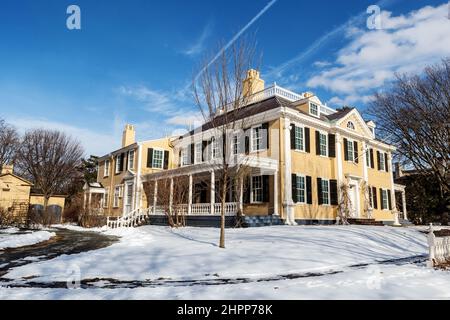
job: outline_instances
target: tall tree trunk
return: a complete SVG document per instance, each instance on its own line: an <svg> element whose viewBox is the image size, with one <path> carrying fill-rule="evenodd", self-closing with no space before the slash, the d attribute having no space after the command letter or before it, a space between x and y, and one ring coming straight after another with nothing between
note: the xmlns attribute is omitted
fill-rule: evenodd
<svg viewBox="0 0 450 320"><path fill-rule="evenodd" d="M219 247L221 248L225 248L225 205L226 201L227 183L227 174L225 171L222 185L221 196L221 221L220 240Z"/></svg>

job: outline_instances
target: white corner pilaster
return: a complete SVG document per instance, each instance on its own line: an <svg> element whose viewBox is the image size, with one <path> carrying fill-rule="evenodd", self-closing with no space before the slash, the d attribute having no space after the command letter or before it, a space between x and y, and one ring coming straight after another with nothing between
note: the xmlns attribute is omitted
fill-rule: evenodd
<svg viewBox="0 0 450 320"><path fill-rule="evenodd" d="M188 215L191 215L192 211L192 206L193 188L193 177L191 173L189 176L189 192L188 199L189 203L188 204Z"/></svg>
<svg viewBox="0 0 450 320"><path fill-rule="evenodd" d="M292 167L291 160L291 132L290 134L291 126L290 119L284 118L284 127L283 125L284 133L284 175L285 187L283 205L285 210L286 218L286 224L291 225L296 225L294 214L294 206L292 198L292 194L291 167Z"/></svg>
<svg viewBox="0 0 450 320"><path fill-rule="evenodd" d="M278 183L279 185L278 178L278 171L275 171L274 176L273 174L274 184L274 215L279 215L279 211L278 196L278 187L279 189Z"/></svg>
<svg viewBox="0 0 450 320"><path fill-rule="evenodd" d="M215 214L214 206L215 208L215 173L213 169L211 172L211 181L210 192L210 196L211 214Z"/></svg>

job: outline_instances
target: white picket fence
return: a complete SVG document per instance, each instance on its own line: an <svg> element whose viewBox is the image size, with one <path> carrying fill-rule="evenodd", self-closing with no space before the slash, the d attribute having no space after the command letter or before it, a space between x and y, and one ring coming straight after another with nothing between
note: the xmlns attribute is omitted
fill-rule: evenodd
<svg viewBox="0 0 450 320"><path fill-rule="evenodd" d="M430 225L430 231L428 236L429 252L429 260L428 264L430 267L434 267L442 263L450 262L450 237L436 237L434 233L433 227L434 226Z"/></svg>

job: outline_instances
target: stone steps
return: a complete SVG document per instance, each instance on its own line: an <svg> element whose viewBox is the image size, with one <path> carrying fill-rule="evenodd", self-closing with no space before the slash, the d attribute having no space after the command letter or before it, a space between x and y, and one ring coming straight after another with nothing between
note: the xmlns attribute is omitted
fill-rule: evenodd
<svg viewBox="0 0 450 320"><path fill-rule="evenodd" d="M354 218L350 218L352 219L347 219L348 222L353 225L359 225L378 226L384 226L383 222L379 221L377 221L374 219L370 219Z"/></svg>
<svg viewBox="0 0 450 320"><path fill-rule="evenodd" d="M245 216L244 219L244 227L260 227L278 225L284 225L284 221L278 216Z"/></svg>

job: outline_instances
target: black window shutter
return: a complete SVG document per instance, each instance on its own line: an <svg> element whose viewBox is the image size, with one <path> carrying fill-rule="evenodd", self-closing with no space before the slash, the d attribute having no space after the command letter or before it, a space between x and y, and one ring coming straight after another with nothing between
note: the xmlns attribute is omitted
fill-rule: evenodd
<svg viewBox="0 0 450 320"><path fill-rule="evenodd" d="M291 128L290 134L291 140L291 150L295 150L296 149L295 138L295 128L296 128L294 124L291 124L290 128Z"/></svg>
<svg viewBox="0 0 450 320"><path fill-rule="evenodd" d="M322 180L321 178L317 178L317 190L318 200L318 204L321 205L323 204L323 200L322 187Z"/></svg>
<svg viewBox="0 0 450 320"><path fill-rule="evenodd" d="M330 199L331 205L338 205L338 193L337 184L337 180L330 180Z"/></svg>
<svg viewBox="0 0 450 320"><path fill-rule="evenodd" d="M194 164L195 162L195 144L191 144L190 149L190 154L191 152L190 156L191 164Z"/></svg>
<svg viewBox="0 0 450 320"><path fill-rule="evenodd" d="M312 204L312 178L309 176L307 176L306 179L306 184L307 202L308 204Z"/></svg>
<svg viewBox="0 0 450 320"><path fill-rule="evenodd" d="M389 210L392 210L392 206L391 191L389 190L387 190L388 196L388 202Z"/></svg>
<svg viewBox="0 0 450 320"><path fill-rule="evenodd" d="M250 202L250 193L251 193L250 177L248 177L245 179L244 188L244 203L249 204Z"/></svg>
<svg viewBox="0 0 450 320"><path fill-rule="evenodd" d="M207 154L207 150L208 142L206 141L202 141L202 161L206 161L208 159Z"/></svg>
<svg viewBox="0 0 450 320"><path fill-rule="evenodd" d="M373 187L372 190L373 203L373 207L374 209L378 209L378 205L377 188L375 187Z"/></svg>
<svg viewBox="0 0 450 320"><path fill-rule="evenodd" d="M305 151L308 153L310 153L310 128L305 127L304 129L305 137L304 136L305 142Z"/></svg>
<svg viewBox="0 0 450 320"><path fill-rule="evenodd" d="M164 163L163 167L165 171L166 170L169 168L169 151L164 151Z"/></svg>
<svg viewBox="0 0 450 320"><path fill-rule="evenodd" d="M128 164L129 160L128 162L129 158L129 154L127 151L126 158L125 160L125 153L124 155L125 167L125 171L129 170L128 169Z"/></svg>
<svg viewBox="0 0 450 320"><path fill-rule="evenodd" d="M125 155L123 152L120 156L120 172L124 171L124 165Z"/></svg>
<svg viewBox="0 0 450 320"><path fill-rule="evenodd" d="M269 149L270 136L269 123L264 123L262 124L263 134L265 133L266 134L266 138L265 145L263 145L263 149Z"/></svg>
<svg viewBox="0 0 450 320"><path fill-rule="evenodd" d="M348 141L345 137L343 140L344 146L344 157L345 161L348 161L349 160L348 155L348 144L347 146Z"/></svg>
<svg viewBox="0 0 450 320"><path fill-rule="evenodd" d="M292 190L292 199L294 203L296 203L298 202L296 182L297 180L297 178L296 174L292 174L291 176Z"/></svg>
<svg viewBox="0 0 450 320"><path fill-rule="evenodd" d="M371 168L373 169L375 168L374 159L374 153L372 147L370 150L370 156Z"/></svg>
<svg viewBox="0 0 450 320"><path fill-rule="evenodd" d="M226 151L227 153L227 144L226 135L224 132L222 135L222 151L221 155L223 159L227 154Z"/></svg>
<svg viewBox="0 0 450 320"><path fill-rule="evenodd" d="M250 151L250 136L249 138L248 133L245 137L245 154L248 155Z"/></svg>
<svg viewBox="0 0 450 320"><path fill-rule="evenodd" d="M381 155L379 151L377 151L377 168L379 171L381 167L380 162L380 157Z"/></svg>
<svg viewBox="0 0 450 320"><path fill-rule="evenodd" d="M269 203L270 201L270 192L269 177L268 175L264 175L262 178L263 182L263 202L265 203Z"/></svg>
<svg viewBox="0 0 450 320"><path fill-rule="evenodd" d="M383 198L383 191L380 187L380 197L381 209L383 210L388 208L385 208Z"/></svg>
<svg viewBox="0 0 450 320"><path fill-rule="evenodd" d="M153 166L153 148L148 148L147 157L147 168L152 168Z"/></svg>
<svg viewBox="0 0 450 320"><path fill-rule="evenodd" d="M359 158L358 143L357 141L354 141L354 159L355 163L358 163L359 161L358 156Z"/></svg>
<svg viewBox="0 0 450 320"><path fill-rule="evenodd" d="M182 165L182 151L180 148L179 153L179 167L183 166Z"/></svg>
<svg viewBox="0 0 450 320"><path fill-rule="evenodd" d="M319 131L316 130L315 134L316 142L315 140L316 150L316 155L320 155L320 135Z"/></svg>
<svg viewBox="0 0 450 320"><path fill-rule="evenodd" d="M336 136L333 134L329 134L328 137L328 149L329 157L334 158L336 157Z"/></svg>
<svg viewBox="0 0 450 320"><path fill-rule="evenodd" d="M385 171L388 172L389 172L388 160L388 156L387 153L384 153L385 159Z"/></svg>

